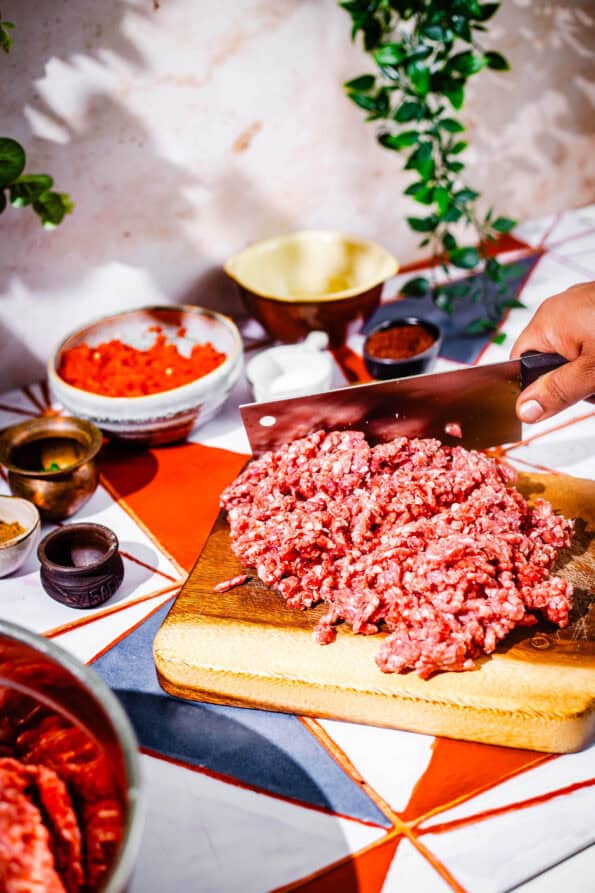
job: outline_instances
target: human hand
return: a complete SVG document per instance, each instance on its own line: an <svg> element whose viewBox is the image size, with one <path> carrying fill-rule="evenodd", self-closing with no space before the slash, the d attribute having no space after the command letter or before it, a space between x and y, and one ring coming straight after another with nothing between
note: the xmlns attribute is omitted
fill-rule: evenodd
<svg viewBox="0 0 595 893"><path fill-rule="evenodd" d="M532 423L546 419L580 400L595 394L595 281L574 286L547 299L539 308L512 348L510 357L519 357L523 352L536 351L560 354L570 362L553 371L542 376L521 392L517 401L516 410L518 417L525 422Z"/></svg>

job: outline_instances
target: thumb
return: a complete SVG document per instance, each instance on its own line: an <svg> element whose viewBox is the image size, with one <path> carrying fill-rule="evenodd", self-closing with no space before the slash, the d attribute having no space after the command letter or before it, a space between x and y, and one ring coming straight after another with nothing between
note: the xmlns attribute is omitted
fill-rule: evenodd
<svg viewBox="0 0 595 893"><path fill-rule="evenodd" d="M583 355L575 360L539 378L523 391L517 400L516 409L518 417L524 422L534 423L548 418L582 399L589 397L595 390L595 371L592 364Z"/></svg>

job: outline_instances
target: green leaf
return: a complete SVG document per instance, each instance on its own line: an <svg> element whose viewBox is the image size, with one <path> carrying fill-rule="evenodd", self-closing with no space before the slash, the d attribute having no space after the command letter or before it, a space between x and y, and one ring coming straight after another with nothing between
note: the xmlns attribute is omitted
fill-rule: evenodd
<svg viewBox="0 0 595 893"><path fill-rule="evenodd" d="M488 319L484 318L480 318L471 322L465 329L465 334L472 335L484 334L496 330L496 324Z"/></svg>
<svg viewBox="0 0 595 893"><path fill-rule="evenodd" d="M430 291L430 284L428 279L424 277L417 277L406 282L401 289L401 291L404 295L412 297L422 297Z"/></svg>
<svg viewBox="0 0 595 893"><path fill-rule="evenodd" d="M517 221L509 218L503 217L498 217L491 225L493 229L500 233L504 233L508 232L516 226Z"/></svg>
<svg viewBox="0 0 595 893"><path fill-rule="evenodd" d="M451 197L449 190L444 187L436 187L433 191L433 202L437 205L440 215L443 216L446 212L449 206Z"/></svg>
<svg viewBox="0 0 595 893"><path fill-rule="evenodd" d="M448 150L449 154L459 154L467 148L468 144L466 141L460 141L456 143Z"/></svg>
<svg viewBox="0 0 595 893"><path fill-rule="evenodd" d="M443 246L446 250L450 252L456 249L457 245L456 238L450 233L448 232L443 235L442 242Z"/></svg>
<svg viewBox="0 0 595 893"><path fill-rule="evenodd" d="M456 119L447 117L437 122L439 127L444 130L448 132L453 133L461 132L465 130L464 126L458 121Z"/></svg>
<svg viewBox="0 0 595 893"><path fill-rule="evenodd" d="M466 17L459 15L453 15L450 21L450 25L455 34L467 42L471 43L472 39L472 35L470 25Z"/></svg>
<svg viewBox="0 0 595 893"><path fill-rule="evenodd" d="M458 248L449 253L449 260L454 266L465 269L472 269L479 264L480 258L478 251L475 247L471 246Z"/></svg>
<svg viewBox="0 0 595 893"><path fill-rule="evenodd" d="M496 258L488 258L485 268L485 275L491 280L495 282L500 282L503 278L503 267Z"/></svg>
<svg viewBox="0 0 595 893"><path fill-rule="evenodd" d="M457 161L448 162L446 166L448 170L453 171L451 172L457 173L463 170L464 166L463 162Z"/></svg>
<svg viewBox="0 0 595 893"><path fill-rule="evenodd" d="M446 211L443 215L442 219L446 222L457 222L461 218L463 213L462 210L455 205L451 205Z"/></svg>
<svg viewBox="0 0 595 893"><path fill-rule="evenodd" d="M12 36L9 34L9 30L11 30L15 27L13 23L9 21L0 21L0 47L5 53L9 53L13 43Z"/></svg>
<svg viewBox="0 0 595 893"><path fill-rule="evenodd" d="M469 188L465 188L455 193L454 198L460 203L465 203L473 200L479 197L479 193Z"/></svg>
<svg viewBox="0 0 595 893"><path fill-rule="evenodd" d="M448 99L455 110L460 110L464 103L464 89L462 85L454 84L444 89L444 94Z"/></svg>
<svg viewBox="0 0 595 893"><path fill-rule="evenodd" d="M422 240L419 243L418 247L425 247L430 244L431 240L431 237L427 237Z"/></svg>
<svg viewBox="0 0 595 893"><path fill-rule="evenodd" d="M515 309L526 309L527 305L516 299L509 299L502 302L502 306L506 308Z"/></svg>
<svg viewBox="0 0 595 893"><path fill-rule="evenodd" d="M407 75L411 82L413 88L416 93L421 96L426 96L430 88L430 70L424 62L420 61L414 61L407 66Z"/></svg>
<svg viewBox="0 0 595 893"><path fill-rule="evenodd" d="M419 120L425 115L425 104L409 101L401 104L397 109L393 116L396 121L400 123L405 123L414 120Z"/></svg>
<svg viewBox="0 0 595 893"><path fill-rule="evenodd" d="M388 43L376 50L374 54L374 58L378 65L383 66L397 66L407 57L407 50L404 44Z"/></svg>
<svg viewBox="0 0 595 893"><path fill-rule="evenodd" d="M499 332L495 334L491 340L493 344L502 345L506 340L507 335L503 332Z"/></svg>
<svg viewBox="0 0 595 893"><path fill-rule="evenodd" d="M419 135L417 131L410 130L397 134L382 133L378 137L378 142L386 148L398 151L404 148L409 147L417 143L419 139Z"/></svg>
<svg viewBox="0 0 595 893"><path fill-rule="evenodd" d="M48 175L42 174L20 176L17 181L11 184L10 189L10 202L13 207L24 207L33 203L33 201L44 193L51 189L53 182L52 178Z"/></svg>
<svg viewBox="0 0 595 893"><path fill-rule="evenodd" d="M431 204L433 199L432 195L433 191L425 182L420 182L413 184L405 190L404 194L412 196L415 201L426 205Z"/></svg>
<svg viewBox="0 0 595 893"><path fill-rule="evenodd" d="M434 169L434 164L432 156L432 143L425 141L420 143L418 147L409 158L404 169L412 169L417 171L423 179L428 179L433 175Z"/></svg>
<svg viewBox="0 0 595 893"><path fill-rule="evenodd" d="M431 215L426 218L407 217L407 221L412 230L418 232L432 232L438 224L438 219L435 215Z"/></svg>
<svg viewBox="0 0 595 893"><path fill-rule="evenodd" d="M26 160L26 155L21 145L13 139L7 138L0 138L0 187L8 185L18 178L21 174L25 166Z"/></svg>
<svg viewBox="0 0 595 893"><path fill-rule="evenodd" d="M453 304L452 299L449 294L441 290L437 290L435 297L435 302L438 308L450 315L453 311Z"/></svg>
<svg viewBox="0 0 595 893"><path fill-rule="evenodd" d="M349 81L345 82L343 86L349 91L366 92L372 89L375 85L375 79L373 75L366 74L355 78Z"/></svg>
<svg viewBox="0 0 595 893"><path fill-rule="evenodd" d="M445 43L452 39L452 32L438 24L432 24L434 25L429 25L424 29L424 33L430 40L438 42Z"/></svg>
<svg viewBox="0 0 595 893"><path fill-rule="evenodd" d="M503 55L494 51L489 51L484 54L487 61L487 65L490 69L502 71L510 70L510 65Z"/></svg>
<svg viewBox="0 0 595 893"><path fill-rule="evenodd" d="M473 53L472 51L466 51L455 55L449 60L448 67L450 70L454 70L468 77L482 70L488 63L486 55Z"/></svg>
<svg viewBox="0 0 595 893"><path fill-rule="evenodd" d="M371 97L364 93L349 92L348 97L358 106L368 111L374 112L378 112L378 103L375 97Z"/></svg>
<svg viewBox="0 0 595 893"><path fill-rule="evenodd" d="M73 210L74 206L69 197L66 193L46 192L39 197L33 204L33 208L39 217L43 225L47 229L52 229L61 223L65 215L69 213Z"/></svg>
<svg viewBox="0 0 595 893"><path fill-rule="evenodd" d="M500 3L488 3L484 4L479 4L479 14L477 17L478 20L484 22L490 18L496 13L500 6Z"/></svg>

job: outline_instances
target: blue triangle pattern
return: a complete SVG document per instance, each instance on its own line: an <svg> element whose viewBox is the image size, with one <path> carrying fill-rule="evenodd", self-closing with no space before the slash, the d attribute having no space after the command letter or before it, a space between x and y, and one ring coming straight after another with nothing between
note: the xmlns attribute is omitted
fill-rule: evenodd
<svg viewBox="0 0 595 893"><path fill-rule="evenodd" d="M119 697L131 720L142 746L170 758L234 778L250 786L350 817L390 828L390 822L367 795L341 768L316 739L295 716L258 710L228 707L188 701L169 696L159 687L152 656L153 640L170 607L166 604L99 658L92 666Z"/></svg>

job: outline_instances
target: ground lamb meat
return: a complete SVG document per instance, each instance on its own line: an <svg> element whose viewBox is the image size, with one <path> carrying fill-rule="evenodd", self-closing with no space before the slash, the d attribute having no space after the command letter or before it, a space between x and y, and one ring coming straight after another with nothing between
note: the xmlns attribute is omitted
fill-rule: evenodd
<svg viewBox="0 0 595 893"><path fill-rule="evenodd" d="M466 670L473 667L473 658L490 653L514 626L536 624L535 610L557 625L566 626L572 599L572 584L549 573L560 549L569 545L573 523L555 514L547 501L537 499L532 507L512 485L517 476L514 470L479 452L444 446L438 440L400 438L371 448L361 431L321 432L288 444L255 460L222 495L221 504L227 511L234 552L245 566L254 568L262 581L278 590L292 607L304 609L324 600L329 610L313 634L321 645L334 641L337 622L347 621L355 633L372 634L386 630L376 661L383 672L414 670L424 678L439 670Z"/></svg>

